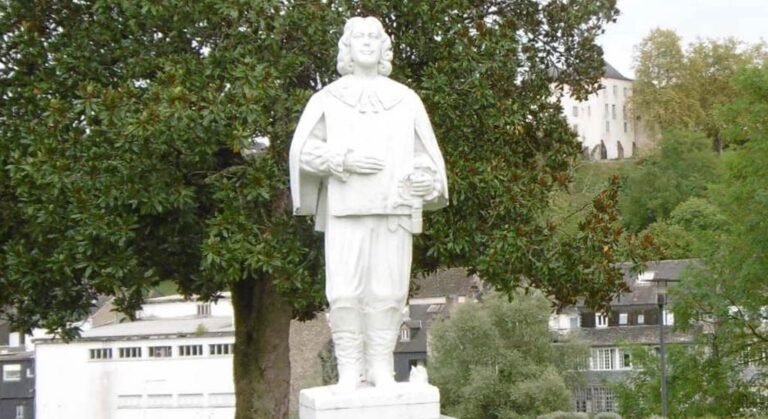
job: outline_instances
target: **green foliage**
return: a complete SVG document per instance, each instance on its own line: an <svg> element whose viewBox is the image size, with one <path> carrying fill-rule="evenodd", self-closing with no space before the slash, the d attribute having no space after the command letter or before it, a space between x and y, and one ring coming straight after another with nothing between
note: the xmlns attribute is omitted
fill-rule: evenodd
<svg viewBox="0 0 768 419"><path fill-rule="evenodd" d="M768 68L748 69L739 73L734 82L740 93L734 103L721 109L720 114L727 133L735 132L750 140L724 155L726 173L714 187L711 198L725 219L721 234L705 241L707 252L703 261L705 267L690 274L677 293L676 315L685 323L698 322L705 324L712 334L711 346L720 357L728 359L736 370L744 370L749 364L763 367L766 363L765 354L768 350L768 337L764 325L764 309L768 304L768 295L765 291L765 279L768 274L768 226L765 221L765 215L768 210L768 168L768 124L767 90ZM755 394L764 393L768 386L764 379L752 383Z"/></svg>
<svg viewBox="0 0 768 419"><path fill-rule="evenodd" d="M710 151L708 140L703 135L692 132L676 130L665 132L657 149L646 159L638 163L638 169L630 172L626 179L620 202L620 208L624 225L631 231L638 232L654 222L666 219L678 205L692 197L703 197L706 193L708 184L718 178L719 164L717 155Z"/></svg>
<svg viewBox="0 0 768 419"><path fill-rule="evenodd" d="M718 208L703 198L693 197L682 203L673 210L668 219L652 223L646 230L654 239L666 259L678 259L700 257L706 254L708 250L708 244L716 239L727 223L727 219L722 215Z"/></svg>
<svg viewBox="0 0 768 419"><path fill-rule="evenodd" d="M749 45L732 38L717 40L698 40L683 50L680 37L672 30L654 29L639 45L635 59L636 65L636 80L632 100L633 108L638 115L642 116L651 128L656 127L663 129L692 129L705 133L719 152L723 145L720 132L722 127L715 115L717 108L730 102L738 92L731 83L733 76L742 68L762 62L768 51L765 43Z"/></svg>
<svg viewBox="0 0 768 419"><path fill-rule="evenodd" d="M415 272L442 266L465 266L510 295L523 278L566 305L583 296L590 306L604 305L625 286L615 262L626 257L616 250L623 237L615 212L616 184L597 196L573 238L557 236L557 226L546 221L552 194L566 185L581 147L552 97L552 88L567 86L579 98L595 90L603 69L602 52L595 39L616 15L615 0L389 2L381 0L312 2L267 0L134 1L104 0L61 2L11 0L0 3L0 210L0 307L18 329L47 328L71 338L78 332L72 324L87 315L97 295L115 295L118 308L131 314L161 281L173 281L183 294L214 298L221 290L232 290L239 327L238 338L261 339L266 309L308 319L323 305L321 237L313 232L310 220L292 217L288 198L287 149L299 115L311 94L335 78L335 54L344 18L358 14L379 16L395 41L394 78L411 86L425 101L447 163L452 206L428 218L426 232L416 239ZM242 343L235 356L238 371L270 372L271 364L244 369L238 362L261 361L268 345L248 348ZM241 401L268 406L263 396L279 386L262 385L263 394L238 395L238 417L246 417ZM251 154L253 137L268 136L272 145L261 153ZM262 382L257 376L237 380L239 394L245 384ZM625 256L638 260L640 254L630 251Z"/></svg>
<svg viewBox="0 0 768 419"><path fill-rule="evenodd" d="M338 372L333 341L329 339L322 349L318 354L322 372L321 371L323 385L330 385L338 382Z"/></svg>
<svg viewBox="0 0 768 419"><path fill-rule="evenodd" d="M587 357L588 349L583 344L567 341L559 345L552 345L553 338L547 326L551 307L550 302L538 293L529 295L519 292L509 301L498 295L493 295L481 303L462 305L447 319L434 324L431 337L430 380L441 389L441 405L450 414L463 418L506 418L536 415L557 410L566 410L570 408L571 397L569 387L581 382L582 374L574 370L575 360Z"/></svg>
<svg viewBox="0 0 768 419"><path fill-rule="evenodd" d="M721 417L732 417L760 405L759 400L755 398L748 383L741 378L739 366L730 360L709 352L706 344L697 346L677 345L669 345L667 350L669 417L678 418L710 416ZM661 412L660 389L660 363L658 355L644 347L636 347L631 350L634 371L628 380L617 385L616 390L621 414L627 418L646 418L651 412Z"/></svg>
<svg viewBox="0 0 768 419"><path fill-rule="evenodd" d="M287 198L286 149L299 114L311 92L333 79L336 44L345 15L379 14L396 41L394 78L406 82L423 96L447 161L452 196L450 208L431 217L427 232L417 240L417 271L443 265L466 266L508 293L524 277L567 304L584 295L592 306L611 299L622 283L599 252L583 252L554 238L554 227L544 220L551 194L565 185L579 145L551 97L551 86L568 85L578 96L594 90L602 71L601 50L593 41L615 14L614 1L540 2L534 0L405 4L376 1L315 4L209 0L196 2L122 2L98 1L45 5L22 1L5 2L0 25L5 37L0 54L3 64L2 186L5 227L2 232L3 306L12 305L14 322L22 328L41 326L71 334L68 324L86 314L96 294L118 295L117 307L131 313L154 286L164 279L177 282L182 292L209 298L241 281L269 280L291 301L296 317L309 317L322 302L320 243L308 221L292 218ZM609 216L585 222L581 241L612 247L604 233ZM269 136L273 145L250 161L242 156L253 136ZM595 281L564 281L564 273L596 269ZM601 202L598 214L610 209L610 202Z"/></svg>
<svg viewBox="0 0 768 419"><path fill-rule="evenodd" d="M616 413L610 412L601 412L597 414L596 414L593 419L622 419L620 415Z"/></svg>
<svg viewBox="0 0 768 419"><path fill-rule="evenodd" d="M671 290L677 325L684 328L695 327L704 331L692 347L671 347L669 360L670 412L672 417L749 415L765 416L767 382L761 374L753 374L767 366L768 340L764 326L764 307L768 306L764 280L768 274L768 227L765 222L768 200L765 195L768 188L768 105L768 68L744 68L731 81L736 92L731 103L718 109L716 114L726 140L733 146L722 156L724 171L709 188L706 200L693 198L680 205L669 217L670 225L679 227L694 237L702 257L702 265L683 274L681 283ZM632 380L619 393L622 412L629 417L640 417L650 411L659 411L659 384L658 357L642 352L633 355L634 364L640 367Z"/></svg>

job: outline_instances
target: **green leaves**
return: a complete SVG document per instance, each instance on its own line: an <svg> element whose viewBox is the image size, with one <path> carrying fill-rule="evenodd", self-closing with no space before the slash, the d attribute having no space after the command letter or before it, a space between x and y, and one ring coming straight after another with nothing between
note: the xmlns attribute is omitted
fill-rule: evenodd
<svg viewBox="0 0 768 419"><path fill-rule="evenodd" d="M303 3L206 0L197 2L85 2L48 5L17 1L4 3L0 24L8 40L0 48L3 100L0 131L1 189L5 223L0 238L4 292L0 306L25 307L23 327L33 327L60 311L53 328L61 329L85 312L97 294L120 295L120 307L130 313L160 281L175 281L183 293L212 297L240 281L272 281L292 302L297 316L308 317L322 302L322 261L319 240L308 220L290 217L286 163L288 146L299 115L310 94L334 79L337 42L345 17L356 14L380 15L395 41L395 78L416 90L426 104L447 162L452 196L451 207L427 217L428 231L418 239L415 272L446 266L466 266L509 294L523 281L567 302L605 285L593 301L606 301L620 289L612 271L585 287L568 279L573 269L591 273L594 265L605 266L604 246L612 247L611 216L585 224L583 241L592 250L583 253L556 236L546 218L551 195L566 184L573 161L581 149L552 98L551 86L568 85L576 94L593 91L602 72L601 51L593 40L616 14L614 1L539 2L533 0L470 2L457 0L430 4L393 3L384 1ZM256 136L268 137L272 144L253 159L244 159L242 150ZM47 305L51 283L67 287L67 297ZM601 202L596 212L611 211L611 206Z"/></svg>
<svg viewBox="0 0 768 419"><path fill-rule="evenodd" d="M567 386L582 378L580 373L572 370L569 361L587 357L587 347L575 342L567 342L553 347L548 324L551 303L538 292L528 296L519 291L510 302L498 295L491 295L481 303L461 305L449 318L433 322L431 333L430 379L440 388L442 407L450 414L464 418L503 418L521 416L531 416L558 410L568 410L570 406L570 392Z"/></svg>

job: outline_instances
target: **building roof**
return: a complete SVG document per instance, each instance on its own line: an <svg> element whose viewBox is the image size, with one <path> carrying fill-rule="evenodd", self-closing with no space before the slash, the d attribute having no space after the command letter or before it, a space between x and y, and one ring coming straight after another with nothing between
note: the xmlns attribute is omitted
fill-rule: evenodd
<svg viewBox="0 0 768 419"><path fill-rule="evenodd" d="M30 351L20 350L17 351L13 350L0 350L0 363L7 362L14 362L32 360L34 359L34 352Z"/></svg>
<svg viewBox="0 0 768 419"><path fill-rule="evenodd" d="M150 318L96 327L82 332L79 341L141 340L150 338L173 337L217 336L234 334L234 326L232 317L196 317L189 317L154 319ZM58 339L42 338L35 341L37 343L43 343L57 341Z"/></svg>
<svg viewBox="0 0 768 419"><path fill-rule="evenodd" d="M410 327L410 340L405 342L398 340L396 345L395 352L399 353L410 352L426 352L427 348L427 339L428 325L434 318L443 314L445 306L444 304L417 304L409 306L409 317L411 318L404 323Z"/></svg>
<svg viewBox="0 0 768 419"><path fill-rule="evenodd" d="M415 290L412 298L424 298L443 297L455 295L458 296L466 296L472 293L472 286L481 287L481 282L476 275L471 275L463 268L452 268L448 269L442 269L430 275L414 278Z"/></svg>
<svg viewBox="0 0 768 419"><path fill-rule="evenodd" d="M667 260L647 262L645 272L654 272L653 279L645 281L639 279L637 274L631 273L629 264L623 264L622 268L624 272L624 279L631 291L620 295L611 302L611 306L615 307L639 305L653 305L657 304L657 282L661 279L673 281L679 280L680 276L684 269L690 266L700 266L699 260L695 259L682 259L678 260ZM581 309L586 309L581 301L577 306Z"/></svg>
<svg viewBox="0 0 768 419"><path fill-rule="evenodd" d="M633 81L633 79L623 76L619 71L606 61L604 61L604 77L610 79Z"/></svg>
<svg viewBox="0 0 768 419"><path fill-rule="evenodd" d="M578 336L587 341L592 346L614 346L621 343L630 344L658 344L659 340L659 325L643 325L641 326L615 326L603 328L581 328L576 336ZM689 343L693 342L693 334L676 331L670 326L665 326L665 343Z"/></svg>

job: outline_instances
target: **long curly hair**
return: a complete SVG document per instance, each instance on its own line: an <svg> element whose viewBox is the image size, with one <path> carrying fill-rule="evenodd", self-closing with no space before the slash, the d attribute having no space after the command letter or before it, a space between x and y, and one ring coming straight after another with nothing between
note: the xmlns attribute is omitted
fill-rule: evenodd
<svg viewBox="0 0 768 419"><path fill-rule="evenodd" d="M339 51L337 58L337 72L343 76L352 73L354 68L350 49L352 32L356 24L366 21L372 21L378 29L382 38L382 42L379 61L377 69L379 74L385 76L390 76L392 69L392 62L393 56L391 39L385 31L381 22L375 17L353 17L348 19L344 27L344 32L338 43Z"/></svg>

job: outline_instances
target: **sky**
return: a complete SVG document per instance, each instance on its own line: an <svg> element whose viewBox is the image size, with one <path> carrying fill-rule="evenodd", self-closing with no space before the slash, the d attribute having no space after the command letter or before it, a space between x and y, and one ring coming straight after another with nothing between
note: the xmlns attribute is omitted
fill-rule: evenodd
<svg viewBox="0 0 768 419"><path fill-rule="evenodd" d="M633 63L634 47L656 27L675 30L682 38L684 47L698 38L702 39L732 37L751 43L756 43L762 39L768 41L768 0L618 0L617 6L621 12L616 22L608 25L605 32L598 40L605 52L605 59L624 75L633 79Z"/></svg>

